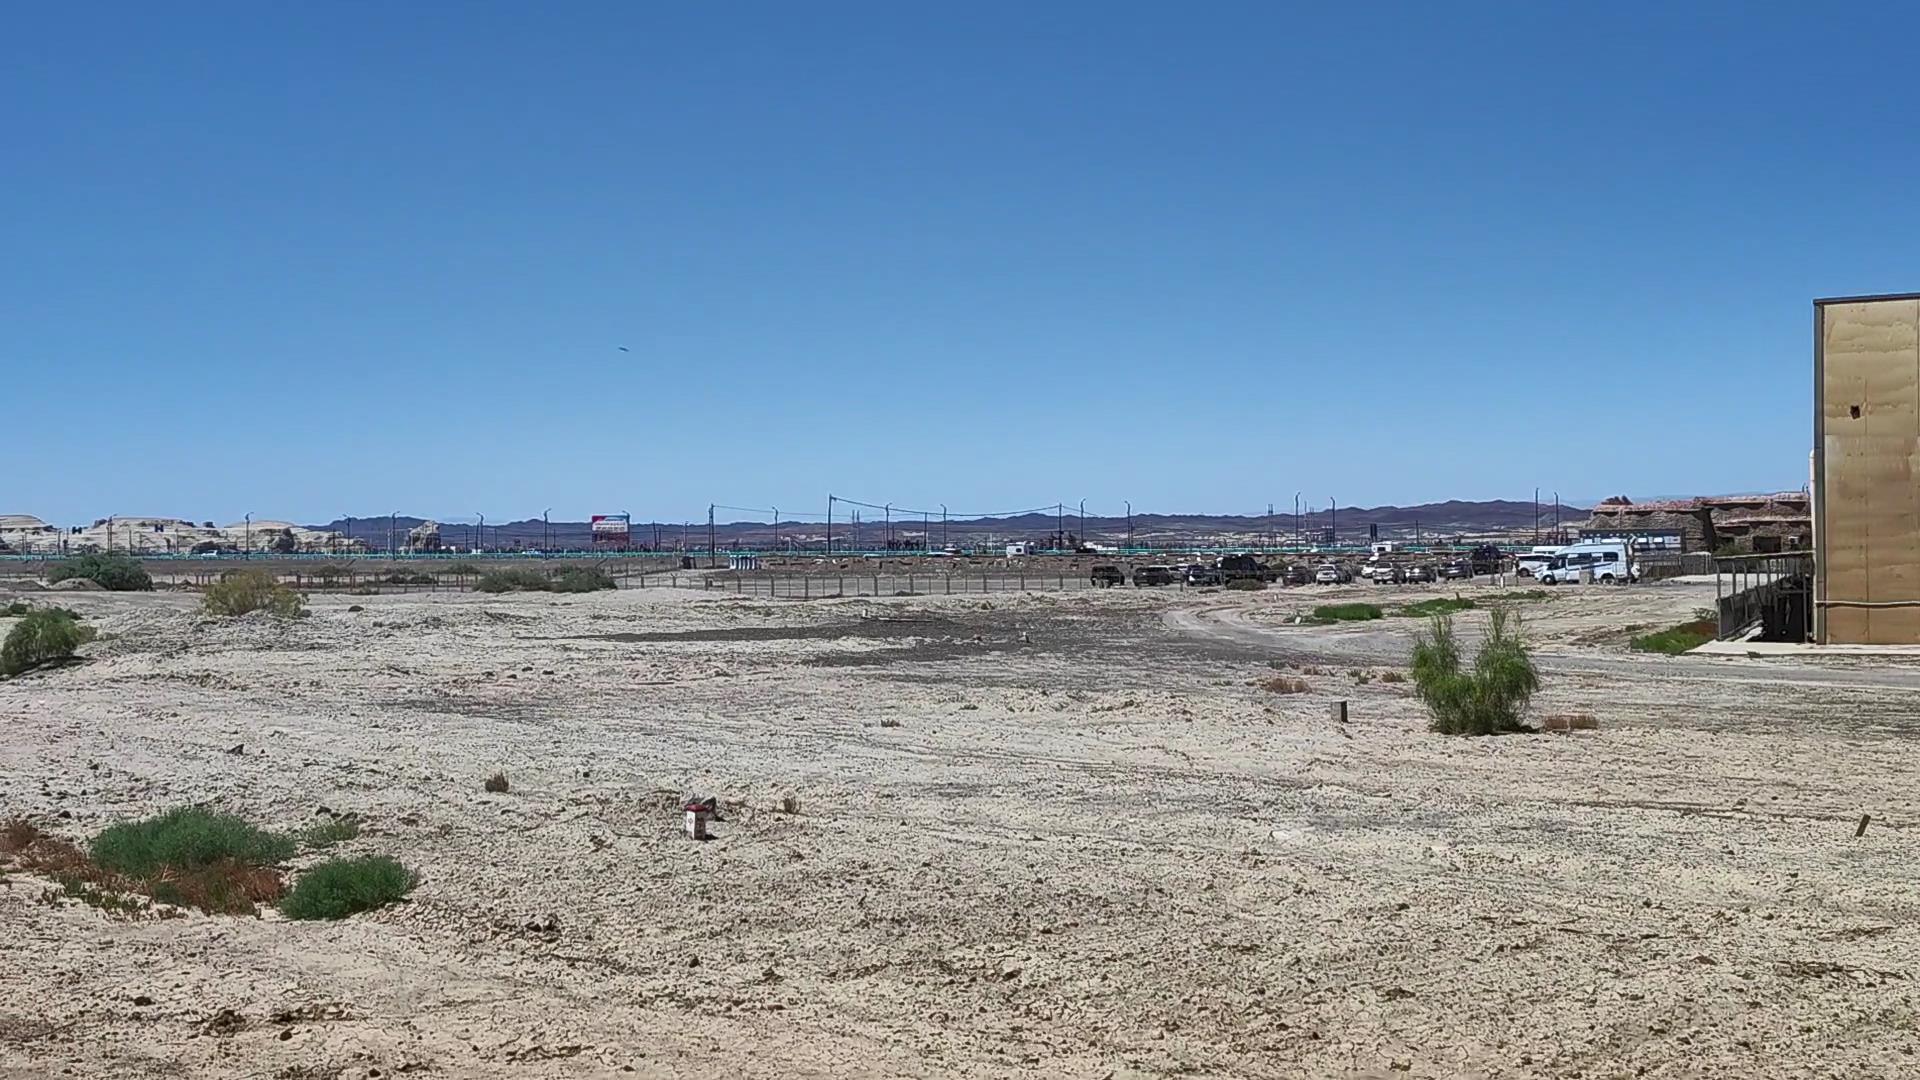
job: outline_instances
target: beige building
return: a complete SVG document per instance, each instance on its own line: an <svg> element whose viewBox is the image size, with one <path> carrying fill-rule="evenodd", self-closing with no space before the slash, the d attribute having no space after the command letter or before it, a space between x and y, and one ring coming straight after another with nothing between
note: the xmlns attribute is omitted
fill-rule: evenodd
<svg viewBox="0 0 1920 1080"><path fill-rule="evenodd" d="M1812 471L1814 502L1814 636L1822 644L1920 644L1920 485L1915 484L1920 466L1920 294L1822 299L1815 302L1815 423Z"/></svg>

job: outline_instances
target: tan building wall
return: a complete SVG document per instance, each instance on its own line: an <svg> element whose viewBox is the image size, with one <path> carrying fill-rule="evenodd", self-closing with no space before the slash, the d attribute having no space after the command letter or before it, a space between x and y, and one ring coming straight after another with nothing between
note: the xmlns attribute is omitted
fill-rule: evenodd
<svg viewBox="0 0 1920 1080"><path fill-rule="evenodd" d="M1920 644L1920 489L1916 489L1916 462L1920 460L1920 295L1817 301L1815 370L1816 640L1826 643Z"/></svg>

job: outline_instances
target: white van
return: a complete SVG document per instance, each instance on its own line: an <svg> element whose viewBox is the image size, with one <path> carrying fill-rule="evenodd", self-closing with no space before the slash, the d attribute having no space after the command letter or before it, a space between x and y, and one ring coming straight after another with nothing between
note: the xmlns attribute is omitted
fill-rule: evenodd
<svg viewBox="0 0 1920 1080"><path fill-rule="evenodd" d="M1637 580L1637 569L1632 561L1629 544L1621 542L1595 542L1576 544L1563 548L1552 556L1546 566L1536 571L1535 576L1542 584L1579 583L1581 571L1591 571L1591 581L1607 584L1624 583Z"/></svg>
<svg viewBox="0 0 1920 1080"><path fill-rule="evenodd" d="M1515 560L1517 576L1538 576L1541 571L1550 565L1553 556L1563 549L1557 546L1534 546L1529 552L1517 555Z"/></svg>

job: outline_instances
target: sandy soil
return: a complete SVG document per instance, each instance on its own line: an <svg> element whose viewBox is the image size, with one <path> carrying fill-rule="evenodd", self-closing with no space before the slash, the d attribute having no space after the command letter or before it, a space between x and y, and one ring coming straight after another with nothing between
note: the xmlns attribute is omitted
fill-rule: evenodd
<svg viewBox="0 0 1920 1080"><path fill-rule="evenodd" d="M1464 741L1430 735L1406 686L1368 677L1402 666L1414 619L1323 628L1287 624L1306 600L1450 595L1454 588L1185 593L1155 590L774 603L659 589L573 597L434 594L316 598L310 620L206 622L189 595L64 594L107 632L85 664L0 683L0 816L25 815L77 840L110 822L203 800L291 829L325 809L362 814L368 828L345 852L396 854L422 876L408 903L334 924L200 916L136 922L41 898L44 884L15 870L0 891L8 968L0 988L0 1077L745 1076L1669 1077L1906 1075L1916 1059L1917 855L1914 665L1643 657L1626 652L1624 626L1670 624L1711 603L1711 585L1566 589L1523 605L1549 675L1539 708L1594 713L1599 731ZM689 790L720 796L727 815L705 845L681 837L677 804ZM1309 694L1267 694L1271 662L1305 674ZM480 789L496 767L513 780L505 796ZM1335 699L1350 701L1350 723L1328 721Z"/></svg>

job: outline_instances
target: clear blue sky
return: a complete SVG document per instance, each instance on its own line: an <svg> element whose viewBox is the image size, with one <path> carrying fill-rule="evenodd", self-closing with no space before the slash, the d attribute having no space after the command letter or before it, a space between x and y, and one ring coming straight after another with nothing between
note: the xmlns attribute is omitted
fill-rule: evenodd
<svg viewBox="0 0 1920 1080"><path fill-rule="evenodd" d="M1689 493L1799 486L1809 443L1811 298L1920 288L1913 8L1777 15L1756 6L1397 5L377 3L15 5L0 43L0 414L12 451L0 477L0 509L62 522L133 513L316 520L391 510L445 517L702 516L710 501L821 513L827 495L987 511L1086 498L1090 510L1251 511L1305 490L1317 506L1464 498Z"/></svg>

